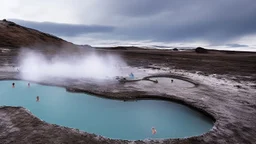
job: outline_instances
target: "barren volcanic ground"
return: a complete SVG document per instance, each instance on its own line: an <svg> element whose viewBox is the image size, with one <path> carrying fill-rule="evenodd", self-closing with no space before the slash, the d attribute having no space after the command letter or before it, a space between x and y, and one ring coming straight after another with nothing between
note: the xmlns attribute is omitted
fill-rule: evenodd
<svg viewBox="0 0 256 144"><path fill-rule="evenodd" d="M208 132L202 135L193 137L178 139L152 140L134 141L118 140L114 140L91 134L77 130L56 125L49 124L37 118L25 109L20 107L1 106L0 111L0 142L4 144L23 143L83 143L107 143L111 144L132 143L151 143L194 144L202 144L206 143L213 144L252 144L256 142L256 81L256 53L217 51L210 51L205 54L196 53L192 50L188 51L154 50L144 50L135 48L127 49L114 48L116 49L96 49L97 52L103 55L109 53L120 55L128 64L127 73L133 72L137 76L143 77L156 76L152 79L159 79L157 86L153 84L147 84L141 81L138 82L121 84L115 80L109 80L102 83L95 81L89 81L85 79L74 79L54 78L53 82L51 78L39 82L43 84L61 86L72 92L80 92L91 93L101 97L118 99L123 100L134 100L148 98L156 99L173 100L185 104L213 117L216 120L213 128ZM7 71L6 66L17 65L17 58L19 50L5 46L0 46L5 48L0 52L0 65L2 65L0 72L0 79L20 79L19 73L11 70ZM182 79L193 82L197 86L190 88L168 88L168 84L163 77L170 77Z"/></svg>

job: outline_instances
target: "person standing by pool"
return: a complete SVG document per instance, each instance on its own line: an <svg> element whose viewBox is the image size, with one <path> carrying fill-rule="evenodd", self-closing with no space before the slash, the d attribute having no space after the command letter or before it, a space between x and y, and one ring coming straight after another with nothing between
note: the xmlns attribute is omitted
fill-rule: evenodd
<svg viewBox="0 0 256 144"><path fill-rule="evenodd" d="M157 133L156 129L153 127L152 128L152 133L153 135Z"/></svg>
<svg viewBox="0 0 256 144"><path fill-rule="evenodd" d="M37 102L39 102L39 96L37 96L36 99Z"/></svg>
<svg viewBox="0 0 256 144"><path fill-rule="evenodd" d="M12 83L12 87L15 88L15 83Z"/></svg>
<svg viewBox="0 0 256 144"><path fill-rule="evenodd" d="M129 75L131 79L134 79L134 74L133 73L129 73L131 74Z"/></svg>

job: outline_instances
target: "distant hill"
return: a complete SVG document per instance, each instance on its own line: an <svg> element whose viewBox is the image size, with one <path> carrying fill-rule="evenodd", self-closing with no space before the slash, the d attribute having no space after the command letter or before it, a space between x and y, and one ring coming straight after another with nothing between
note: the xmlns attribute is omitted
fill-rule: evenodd
<svg viewBox="0 0 256 144"><path fill-rule="evenodd" d="M92 49L93 47L89 45L77 45L77 47L87 49Z"/></svg>
<svg viewBox="0 0 256 144"><path fill-rule="evenodd" d="M17 24L13 22L5 20L0 20L0 48L2 48L15 49L24 47L34 49L38 49L42 51L45 50L52 50L56 52L56 51L69 49L69 50L73 50L78 49L78 47L72 43L66 41L62 39L52 35L33 29L24 27Z"/></svg>
<svg viewBox="0 0 256 144"><path fill-rule="evenodd" d="M107 50L105 49L110 50L143 50L144 48L143 47L129 46L118 46L114 47L95 47L93 48L100 49L104 49Z"/></svg>

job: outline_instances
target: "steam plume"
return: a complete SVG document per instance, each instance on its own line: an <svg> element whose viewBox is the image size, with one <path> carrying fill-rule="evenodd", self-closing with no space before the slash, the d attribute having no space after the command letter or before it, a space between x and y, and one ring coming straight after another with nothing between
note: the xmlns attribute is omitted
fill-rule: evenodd
<svg viewBox="0 0 256 144"><path fill-rule="evenodd" d="M20 62L19 66L19 70L23 79L39 81L45 78L50 77L76 78L82 78L103 79L112 78L116 76L121 75L120 67L126 65L124 61L120 57L112 55L107 55L101 56L96 53L92 53L84 56L79 55L75 55L67 57L56 56L50 59L41 53L27 50L21 52L19 62Z"/></svg>

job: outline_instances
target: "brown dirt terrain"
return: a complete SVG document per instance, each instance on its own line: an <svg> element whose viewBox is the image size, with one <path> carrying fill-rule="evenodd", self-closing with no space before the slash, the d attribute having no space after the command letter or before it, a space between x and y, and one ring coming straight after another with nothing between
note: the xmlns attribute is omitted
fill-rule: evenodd
<svg viewBox="0 0 256 144"><path fill-rule="evenodd" d="M42 46L46 46L61 47L65 45L66 46L72 47L75 46L71 43L52 35L45 33L32 29L21 26L14 23L10 21L2 20L4 21L0 21L0 47L11 48L30 47L35 45Z"/></svg>
<svg viewBox="0 0 256 144"><path fill-rule="evenodd" d="M5 20L0 20L0 52L5 53L9 53L10 56L17 56L21 48L28 48L32 50L39 51L46 54L50 55L55 54L61 54L61 53L65 54L69 54L72 52L78 52L82 49L80 49L75 45L62 39L52 35L45 33L39 31L34 29L24 27L17 24L13 22Z"/></svg>
<svg viewBox="0 0 256 144"><path fill-rule="evenodd" d="M209 52L205 54L197 53L193 50L182 51L162 50L148 50L131 47L126 47L123 49L119 47L119 48L98 49L98 51L102 51L112 53L117 53L123 56L129 65L137 67L141 67L154 68L153 65L159 65L164 67L168 67L174 69L180 69L187 70L191 72L199 71L205 75L213 74L230 75L235 76L233 79L238 81L243 80L256 82L256 52L244 52L226 51L208 50Z"/></svg>

